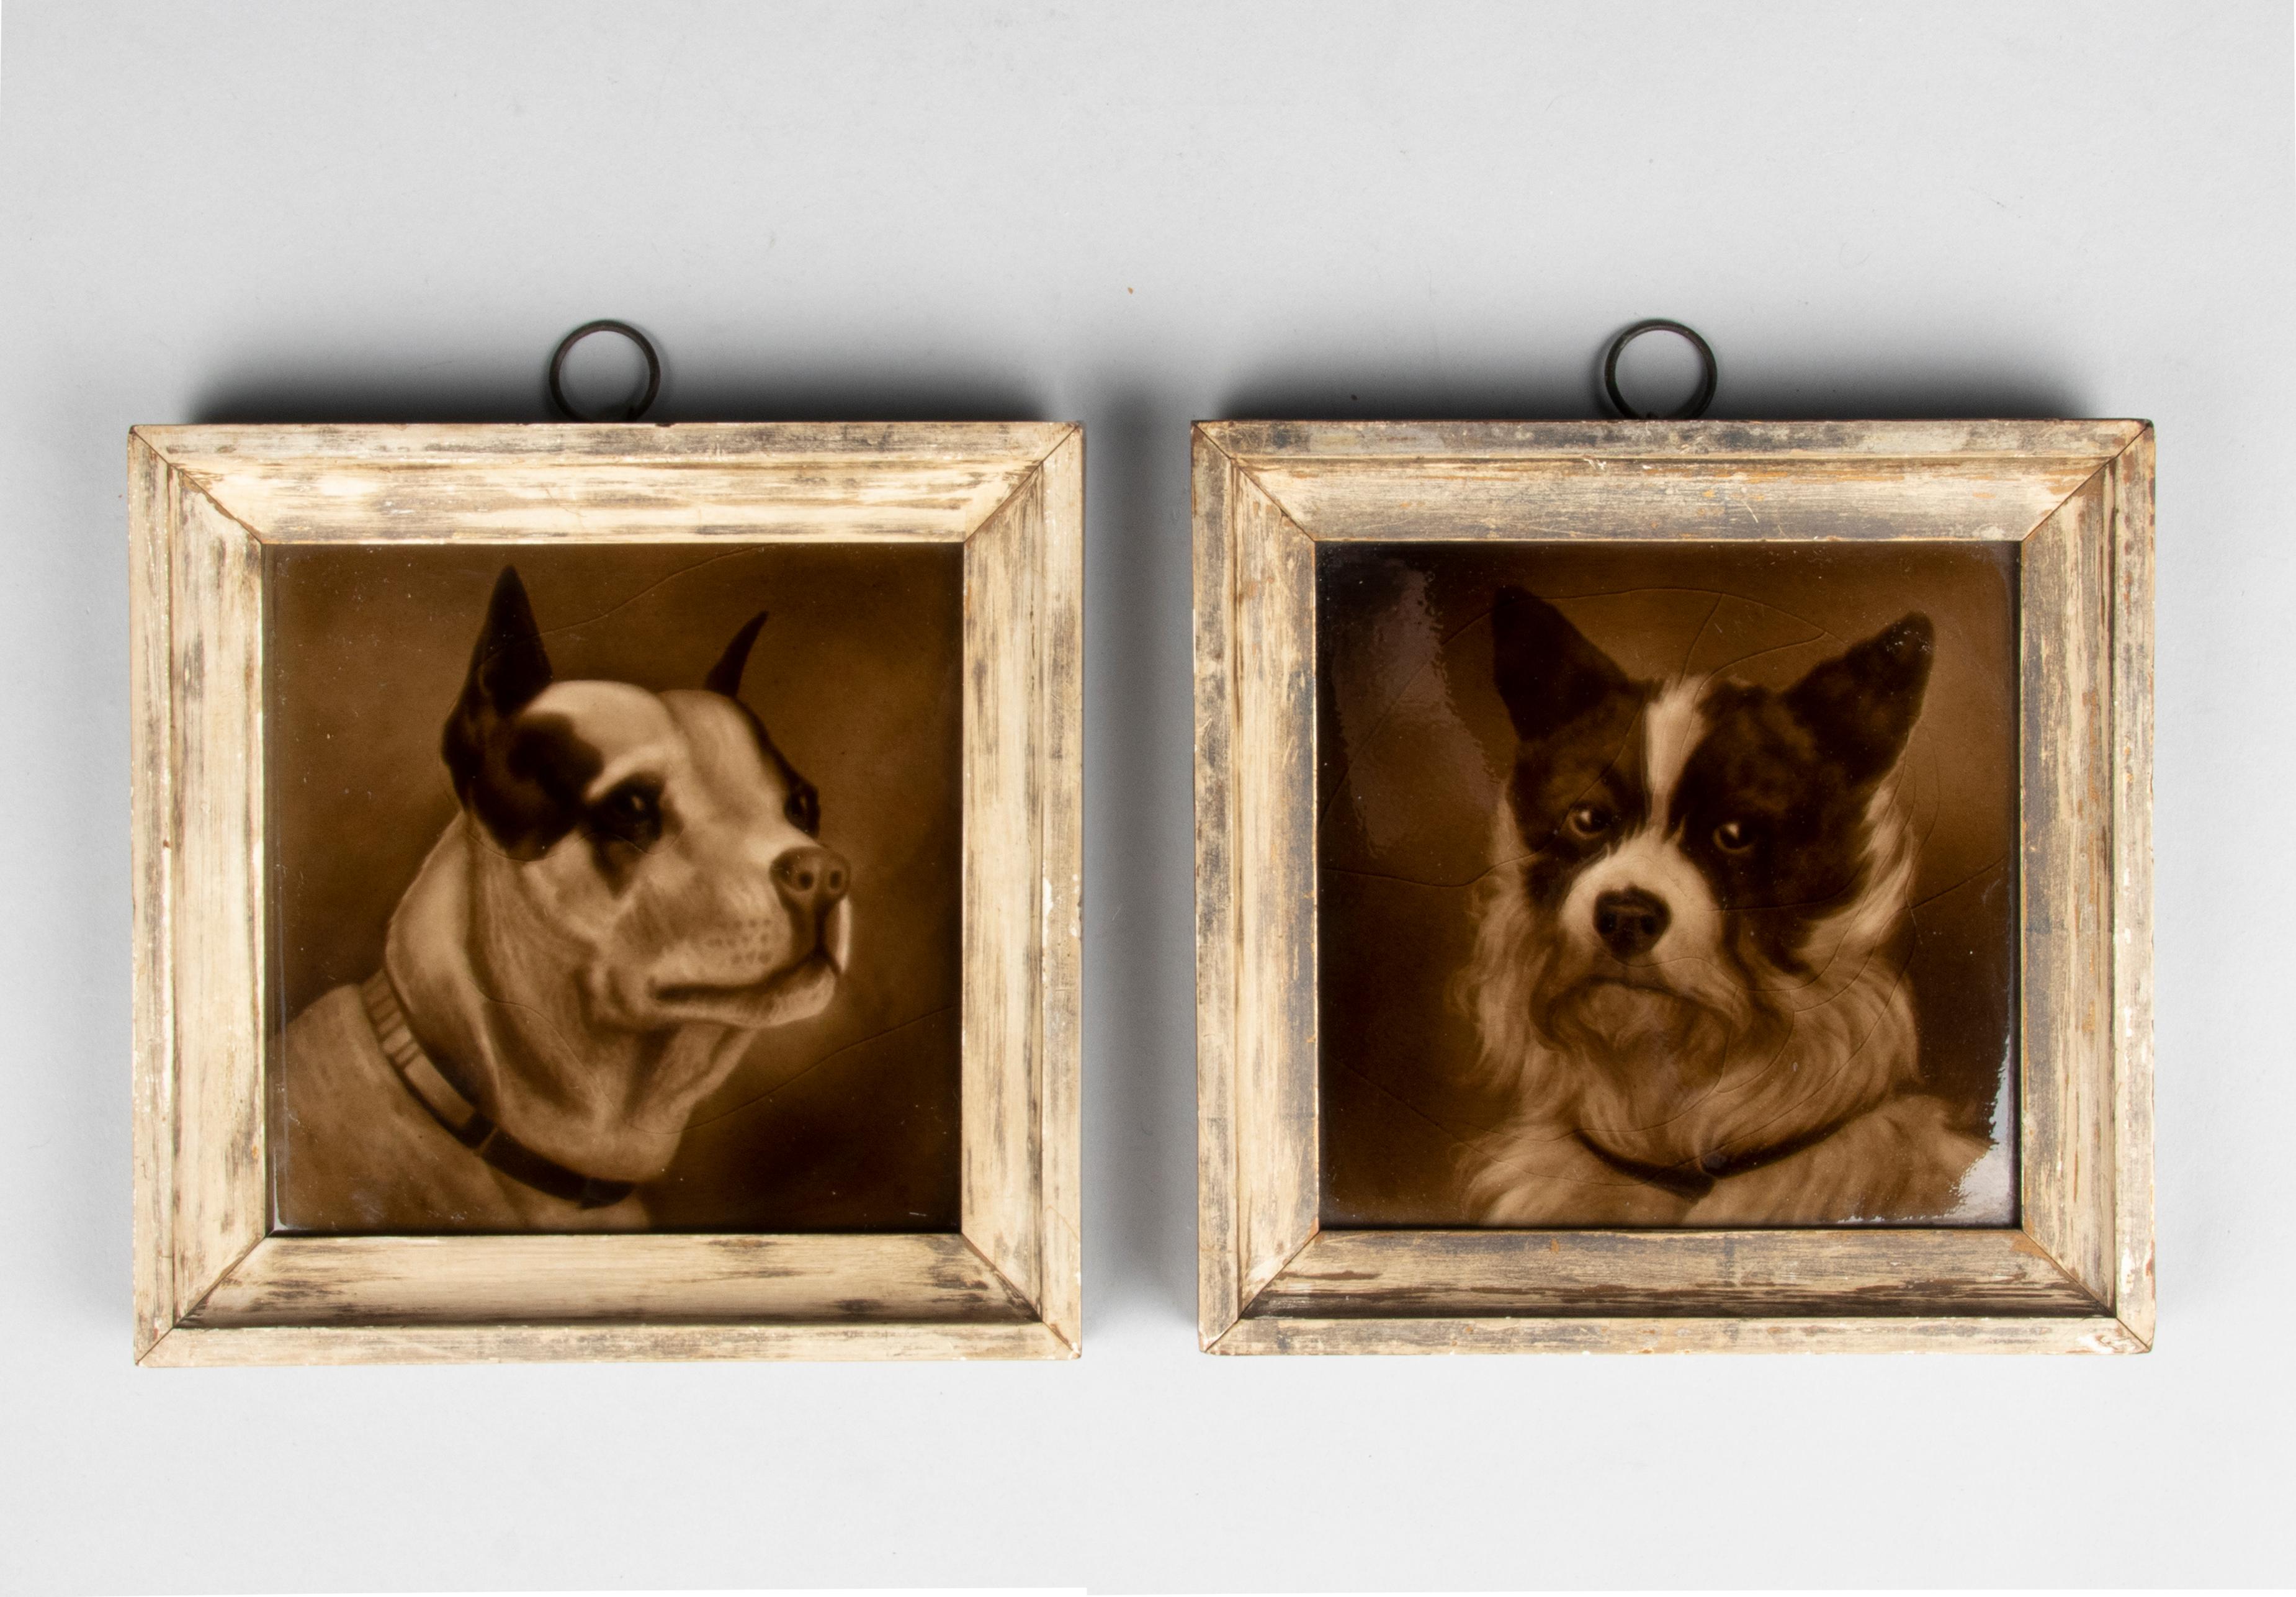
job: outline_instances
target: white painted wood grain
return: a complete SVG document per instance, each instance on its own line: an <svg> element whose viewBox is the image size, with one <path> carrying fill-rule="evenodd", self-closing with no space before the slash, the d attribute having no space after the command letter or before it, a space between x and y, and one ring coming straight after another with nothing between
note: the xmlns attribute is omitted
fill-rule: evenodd
<svg viewBox="0 0 2296 1597"><path fill-rule="evenodd" d="M1603 457L1660 460L1778 462L1806 458L1849 465L1860 461L1922 460L1950 465L1986 461L2090 461L2092 470L2126 449L2146 424L2127 420L1943 420L1911 421L1746 422L1727 420L1520 422L1500 421L1220 421L1198 424L1210 442L1249 469L1312 462L1364 460L1495 462Z"/></svg>
<svg viewBox="0 0 2296 1597"><path fill-rule="evenodd" d="M1234 788L1237 1037L1234 1069L1240 1295L1248 1303L1314 1235L1320 1205L1316 973L1314 544L1248 480L1236 490L1233 523L1235 689Z"/></svg>
<svg viewBox="0 0 2296 1597"><path fill-rule="evenodd" d="M1083 896L1084 448L1081 432L1074 432L1046 456L1040 470L1040 546L1037 606L1036 721L1029 755L1038 772L1039 836L1037 860L1038 1057L1040 1099L1039 1165L1035 1182L1042 1260L1037 1307L1047 1327L1071 1346L1080 1345L1082 1326L1081 1106Z"/></svg>
<svg viewBox="0 0 2296 1597"><path fill-rule="evenodd" d="M554 1362L698 1362L726 1360L832 1362L870 1360L993 1361L1070 1359L1075 1352L1042 1322L1030 1321L1007 1324L801 1324L741 1321L670 1324L507 1323L493 1325L177 1327L159 1342L144 1362L150 1368L395 1363L516 1363Z"/></svg>
<svg viewBox="0 0 2296 1597"><path fill-rule="evenodd" d="M2033 531L2021 551L2022 690L2023 960L2021 973L2021 1214L2027 1231L2105 1306L2113 1300L2112 870L2113 738L2111 734L2112 594L2106 474L2100 470Z"/></svg>
<svg viewBox="0 0 2296 1597"><path fill-rule="evenodd" d="M1035 476L966 543L964 556L966 760L962 903L965 951L963 1002L962 1115L964 1132L961 1206L964 1232L1032 1304L1042 1296L1041 1216L1033 1176L1041 1161L1038 986L1041 885L1037 872L1044 819L1029 753L1037 715L1036 649L1043 519L1042 481Z"/></svg>
<svg viewBox="0 0 2296 1597"><path fill-rule="evenodd" d="M170 531L180 521L176 482L148 444L132 437L128 448L130 601L131 858L134 970L132 1035L135 1351L139 1359L176 1321L180 1307L176 1295L174 930L174 666L170 624L173 599Z"/></svg>
<svg viewBox="0 0 2296 1597"><path fill-rule="evenodd" d="M2144 1351L2144 1345L2113 1317L1954 1315L1921 1317L1849 1316L1753 1319L1700 1317L1578 1318L1546 1317L1305 1320L1250 1317L1238 1321L1210 1349L1218 1354L1808 1354L2002 1353L2122 1354Z"/></svg>
<svg viewBox="0 0 2296 1597"><path fill-rule="evenodd" d="M1234 820L1235 769L1234 507L1242 471L1199 427L1193 438L1193 581L1194 679L1195 926L1194 946L1198 1137L1198 1288L1200 1346L1208 1347L1234 1322L1243 1307L1238 1239L1238 1132L1235 1110L1239 952L1235 883L1238 868Z"/></svg>
<svg viewBox="0 0 2296 1597"><path fill-rule="evenodd" d="M176 1076L173 1174L175 1295L179 1313L193 1307L259 1240L268 1228L263 1033L264 812L261 712L261 548L244 529L194 490L170 496L179 514L173 541L170 646L173 739L170 1001Z"/></svg>
<svg viewBox="0 0 2296 1597"><path fill-rule="evenodd" d="M770 1321L784 1323L1020 1323L1036 1316L965 1239L954 1234L827 1235L591 1234L413 1237L269 1236L204 1301L185 1323L206 1329L275 1325L621 1321L629 1324Z"/></svg>
<svg viewBox="0 0 2296 1597"><path fill-rule="evenodd" d="M2154 1233L2153 857L2152 852L2154 564L2154 435L2148 425L2113 464L2111 477L2113 552L2112 768L2113 775L2112 933L2114 988L2114 1303L2116 1316L2147 1346L2155 1329Z"/></svg>
<svg viewBox="0 0 2296 1597"><path fill-rule="evenodd" d="M614 541L963 540L1036 472L1040 458L1070 433L1060 424L745 424L209 428L143 428L139 434L202 492L268 542L537 542L587 538Z"/></svg>
<svg viewBox="0 0 2296 1597"><path fill-rule="evenodd" d="M2041 1247L2015 1228L1815 1228L1734 1231L1438 1230L1322 1231L1250 1306L1249 1313L1297 1318L1550 1315L1636 1317L1669 1313L1686 1304L1739 1317L1805 1317L1851 1309L1868 1315L1957 1312L2095 1313L2095 1300Z"/></svg>

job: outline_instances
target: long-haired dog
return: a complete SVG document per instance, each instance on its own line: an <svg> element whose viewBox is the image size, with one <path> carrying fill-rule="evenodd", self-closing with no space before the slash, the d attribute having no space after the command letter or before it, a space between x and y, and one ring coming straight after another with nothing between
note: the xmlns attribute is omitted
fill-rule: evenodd
<svg viewBox="0 0 2296 1597"><path fill-rule="evenodd" d="M1929 619L1912 613L1817 666L1784 692L1717 679L1632 679L1547 602L1511 587L1498 592L1492 614L1496 682L1520 741L1498 819L1497 866L1482 885L1474 953L1455 992L1479 1031L1480 1069L1513 1107L1504 1126L1483 1141L1468 1186L1471 1209L1485 1223L1522 1225L1742 1225L1901 1220L1947 1215L1983 1144L1953 1127L1945 1101L1920 1092L1915 1019L1903 977L1915 854L1896 778L1923 704L1935 646Z"/></svg>

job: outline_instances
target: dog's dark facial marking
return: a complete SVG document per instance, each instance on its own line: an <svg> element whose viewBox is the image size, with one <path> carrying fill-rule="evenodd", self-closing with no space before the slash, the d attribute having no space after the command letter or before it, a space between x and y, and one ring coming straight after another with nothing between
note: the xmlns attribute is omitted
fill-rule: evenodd
<svg viewBox="0 0 2296 1597"><path fill-rule="evenodd" d="M784 804L784 819L808 836L818 836L820 820L817 791L794 770L775 745L760 718L741 699L740 692L747 662L755 640L769 615L761 610L739 630L705 679L704 687L731 699L742 712L763 759L783 778L789 795Z"/></svg>
<svg viewBox="0 0 2296 1597"><path fill-rule="evenodd" d="M1864 812L1871 789L1850 780L1843 765L1830 758L1779 696L1764 689L1724 683L1710 690L1704 701L1709 729L1685 764L1674 794L1670 819L1683 849L1711 884L1718 908L1742 916L1748 931L1767 957L1783 969L1798 970L1795 956L1811 924L1840 906L1860 885L1865 852Z"/></svg>
<svg viewBox="0 0 2296 1597"><path fill-rule="evenodd" d="M665 827L660 784L648 778L635 778L620 783L590 807L588 825L594 836L619 842L643 852L659 841Z"/></svg>
<svg viewBox="0 0 2296 1597"><path fill-rule="evenodd" d="M524 716L488 745L489 753L503 751L498 772L491 770L466 800L504 851L521 860L537 860L580 821L584 811L584 794L602 767L603 754L578 734L570 721L555 715Z"/></svg>
<svg viewBox="0 0 2296 1597"><path fill-rule="evenodd" d="M1614 691L1580 718L1548 737L1519 745L1510 786L1513 810L1521 843L1530 855L1525 881L1535 901L1557 902L1580 867L1612 847L1643 824L1649 806L1639 727L1647 697L1630 684Z"/></svg>
<svg viewBox="0 0 2296 1597"><path fill-rule="evenodd" d="M663 791L660 781L645 776L623 780L588 807L582 821L597 869L611 889L618 893L627 885L638 860L661 839L667 824Z"/></svg>
<svg viewBox="0 0 2296 1597"><path fill-rule="evenodd" d="M1523 844L1532 856L1525 881L1534 897L1545 902L1559 899L1577 868L1642 824L1648 804L1639 724L1652 689L1629 679L1551 605L1517 589L1504 588L1493 605L1494 678L1521 741L1511 781L1513 810Z"/></svg>
<svg viewBox="0 0 2296 1597"><path fill-rule="evenodd" d="M474 648L462 694L443 730L442 753L459 798L504 852L521 859L537 859L580 819L583 792L600 767L600 755L556 717L522 718L521 712L550 685L553 671L527 595L513 566L505 566L498 577Z"/></svg>
<svg viewBox="0 0 2296 1597"><path fill-rule="evenodd" d="M1816 667L1783 695L1737 684L1718 684L1702 700L1707 731L1685 764L1670 808L1669 828L1713 886L1719 908L1739 914L1759 948L1783 969L1800 969L1795 955L1812 924L1837 910L1865 885L1867 809L1875 786L1900 756L1920 710L1931 661L1931 631L1927 619L1915 613Z"/></svg>
<svg viewBox="0 0 2296 1597"><path fill-rule="evenodd" d="M797 772L774 743L761 719L744 703L737 699L733 702L742 715L760 754L768 768L779 775L788 794L783 809L788 822L810 837L819 836L820 809L817 793L812 784Z"/></svg>

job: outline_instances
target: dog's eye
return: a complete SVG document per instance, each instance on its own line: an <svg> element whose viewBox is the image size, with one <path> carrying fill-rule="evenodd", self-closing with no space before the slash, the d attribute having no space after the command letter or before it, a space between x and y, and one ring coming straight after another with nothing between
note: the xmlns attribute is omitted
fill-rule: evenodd
<svg viewBox="0 0 2296 1597"><path fill-rule="evenodd" d="M808 783L800 782L792 790L784 806L785 818L796 827L808 836L817 836L820 819L819 803L816 791Z"/></svg>
<svg viewBox="0 0 2296 1597"><path fill-rule="evenodd" d="M1614 818L1608 809L1599 804L1587 803L1573 808L1566 816L1566 827L1572 836L1582 840L1590 840L1603 836L1611 828Z"/></svg>
<svg viewBox="0 0 2296 1597"><path fill-rule="evenodd" d="M1731 819L1717 827L1713 834L1714 845L1724 853L1737 854L1745 852L1753 846L1755 836L1751 829L1740 821Z"/></svg>
<svg viewBox="0 0 2296 1597"><path fill-rule="evenodd" d="M648 786L630 782L614 789L594 807L594 823L598 830L644 849L659 839L662 827L660 795Z"/></svg>

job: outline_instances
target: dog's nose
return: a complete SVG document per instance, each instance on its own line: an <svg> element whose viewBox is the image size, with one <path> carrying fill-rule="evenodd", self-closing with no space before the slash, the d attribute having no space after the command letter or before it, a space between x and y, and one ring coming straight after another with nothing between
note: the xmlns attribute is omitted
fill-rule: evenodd
<svg viewBox="0 0 2296 1597"><path fill-rule="evenodd" d="M1648 951L1661 938L1670 921L1670 912L1663 901L1649 892L1638 888L1602 893L1594 906L1595 927L1600 938L1616 958L1624 960Z"/></svg>
<svg viewBox="0 0 2296 1597"><path fill-rule="evenodd" d="M796 909L823 910L833 904L846 895L849 879L848 861L832 851L817 845L789 850L776 860L771 870L777 891Z"/></svg>

